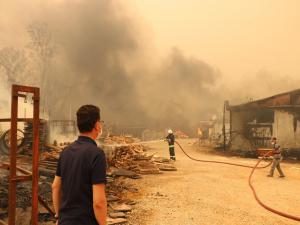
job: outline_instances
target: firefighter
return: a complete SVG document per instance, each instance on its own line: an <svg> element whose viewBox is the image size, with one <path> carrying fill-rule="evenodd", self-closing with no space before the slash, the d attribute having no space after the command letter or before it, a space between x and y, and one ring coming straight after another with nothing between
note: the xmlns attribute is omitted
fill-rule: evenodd
<svg viewBox="0 0 300 225"><path fill-rule="evenodd" d="M167 143L168 141L169 147L170 159L175 161L176 159L175 155L175 151L174 147L175 137L172 130L170 128L168 131L168 136L166 138Z"/></svg>
<svg viewBox="0 0 300 225"><path fill-rule="evenodd" d="M280 175L279 177L281 178L285 177L285 176L282 170L281 171L280 163L282 159L281 151L280 147L277 143L277 139L274 137L273 139L272 137L273 154L273 162L272 166L268 175L268 177L273 177L274 171L276 167Z"/></svg>

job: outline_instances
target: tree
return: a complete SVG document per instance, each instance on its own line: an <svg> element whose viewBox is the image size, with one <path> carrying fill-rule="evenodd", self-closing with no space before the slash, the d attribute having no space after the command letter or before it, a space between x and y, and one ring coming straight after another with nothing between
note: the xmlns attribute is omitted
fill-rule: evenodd
<svg viewBox="0 0 300 225"><path fill-rule="evenodd" d="M27 60L24 51L18 50L14 48L10 47L6 47L0 50L0 68L4 73L6 76L9 85L13 83L15 83L19 82L24 74L27 64Z"/></svg>
<svg viewBox="0 0 300 225"><path fill-rule="evenodd" d="M42 106L43 110L48 111L48 102L46 90L46 87L51 84L48 84L50 75L51 65L51 61L54 56L55 50L53 41L51 33L48 28L48 25L44 23L33 23L28 26L27 30L30 37L30 41L29 46L30 48L36 56L37 61L37 65L39 69L40 79L40 84L42 99L43 99Z"/></svg>

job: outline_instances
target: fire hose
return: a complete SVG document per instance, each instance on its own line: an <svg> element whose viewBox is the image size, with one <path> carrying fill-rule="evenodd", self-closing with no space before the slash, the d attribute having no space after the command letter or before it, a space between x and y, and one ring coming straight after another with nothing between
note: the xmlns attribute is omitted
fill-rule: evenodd
<svg viewBox="0 0 300 225"><path fill-rule="evenodd" d="M187 154L180 144L176 141L175 142L186 156L192 160L200 162L214 163L230 165L235 166L250 168L252 168L251 172L248 179L248 183L252 191L256 201L264 208L269 211L283 217L297 221L300 221L300 217L295 216L279 211L268 206L261 201L257 195L256 191L253 185L252 184L251 180L254 173L255 169L259 169L266 168L272 164L272 162L271 162L265 166L259 167L258 166L261 161L267 157L270 153L271 152L264 154L262 158L258 160L258 162L254 165L256 166L251 166L240 164L226 162L210 160L206 160L196 159Z"/></svg>
<svg viewBox="0 0 300 225"><path fill-rule="evenodd" d="M187 154L180 144L176 141L175 142L180 148L185 155L192 160L200 162L215 163L220 164L224 164L229 165L242 167L249 168L255 168L252 166L242 164L232 163L220 161L208 160L206 160L196 159ZM261 169L269 167L272 163L272 161L266 165L261 167L256 167L259 169ZM261 160L265 158L268 155L266 154Z"/></svg>

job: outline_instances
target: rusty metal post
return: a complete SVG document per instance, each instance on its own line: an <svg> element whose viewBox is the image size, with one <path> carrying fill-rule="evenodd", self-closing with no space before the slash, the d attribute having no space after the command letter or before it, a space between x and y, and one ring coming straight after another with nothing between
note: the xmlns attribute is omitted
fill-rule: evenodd
<svg viewBox="0 0 300 225"><path fill-rule="evenodd" d="M40 92L39 88L33 87L29 87L16 85L12 85L12 96L11 119L11 126L10 149L10 162L9 169L10 167L9 190L9 209L8 213L9 217L8 225L15 225L16 217L16 183L24 181L32 180L32 204L31 225L38 225L38 175L39 145L39 114ZM17 168L17 124L19 120L18 117L18 97L22 97L27 96L18 92L33 93L34 102L33 129L33 138L32 161L32 174L29 174L21 176L17 176L16 172ZM20 119L26 121L30 121L27 119Z"/></svg>
<svg viewBox="0 0 300 225"><path fill-rule="evenodd" d="M33 121L33 147L32 176L32 222L31 220L32 225L37 225L38 223L38 176L39 178L38 172L39 148L39 109L40 97L40 93L38 88L34 88L34 94L33 98L34 102Z"/></svg>
<svg viewBox="0 0 300 225"><path fill-rule="evenodd" d="M9 219L9 225L15 225L16 203L16 179L15 181L16 175L16 166L17 144L17 128L18 106L18 93L17 89L15 85L12 86L12 87L11 118L11 127L10 148L10 166L9 187L9 207L8 211Z"/></svg>

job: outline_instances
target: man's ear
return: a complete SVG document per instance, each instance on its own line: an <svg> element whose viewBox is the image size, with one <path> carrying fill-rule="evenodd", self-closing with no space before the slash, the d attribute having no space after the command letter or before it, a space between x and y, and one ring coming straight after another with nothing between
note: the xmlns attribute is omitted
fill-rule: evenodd
<svg viewBox="0 0 300 225"><path fill-rule="evenodd" d="M95 125L95 129L98 131L100 131L102 127L101 128L101 124L98 120Z"/></svg>

